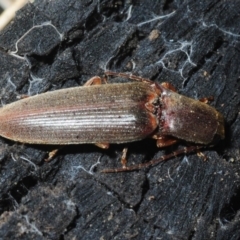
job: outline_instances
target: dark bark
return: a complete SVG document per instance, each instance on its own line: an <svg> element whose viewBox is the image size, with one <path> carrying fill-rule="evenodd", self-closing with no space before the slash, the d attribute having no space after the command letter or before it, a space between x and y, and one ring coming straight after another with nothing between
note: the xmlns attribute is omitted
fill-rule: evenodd
<svg viewBox="0 0 240 240"><path fill-rule="evenodd" d="M195 98L214 96L214 101L210 104L223 113L226 123L226 139L213 148L206 149L204 153L209 159L205 162L195 154L179 157L145 170L114 174L102 174L101 169L120 166L119 158L124 145L112 145L109 150L102 150L93 145L66 146L50 163L44 162L48 151L54 149L54 146L23 145L1 138L0 173L0 239L197 239L240 239L240 191L239 186L240 136L240 67L240 48L239 15L240 1L216 1L210 0L200 1L96 1L60 0L49 1L37 0L32 4L28 4L18 12L16 18L0 35L0 78L1 100L3 104L15 101L20 94L34 95L40 92L81 85L95 75L103 76L104 70L108 69L119 72L130 72L159 82L168 81L178 88L180 93ZM157 149L153 140L147 139L129 145L128 164L140 163L172 151L175 147L164 150ZM100 163L90 170L101 156Z"/></svg>

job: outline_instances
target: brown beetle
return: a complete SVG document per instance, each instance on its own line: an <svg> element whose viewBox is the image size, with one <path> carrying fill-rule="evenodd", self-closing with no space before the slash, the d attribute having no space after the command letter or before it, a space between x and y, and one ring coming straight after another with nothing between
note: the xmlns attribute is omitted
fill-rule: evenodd
<svg viewBox="0 0 240 240"><path fill-rule="evenodd" d="M60 145L92 143L104 148L108 148L109 143L125 143L140 140L147 137L156 138L158 147L163 147L171 145L180 139L198 144L205 145L214 144L219 140L224 138L224 120L222 115L214 108L202 102L186 97L175 92L174 88L169 83L158 84L146 79L122 73L106 72L107 75L124 76L138 81L119 84L101 84L101 80L98 76L90 79L85 86L65 89L44 93L9 104L0 109L0 135L9 139L20 142L34 144L55 144ZM201 147L197 146L186 149L172 154L174 155L195 150ZM130 167L127 167L122 170L134 170Z"/></svg>

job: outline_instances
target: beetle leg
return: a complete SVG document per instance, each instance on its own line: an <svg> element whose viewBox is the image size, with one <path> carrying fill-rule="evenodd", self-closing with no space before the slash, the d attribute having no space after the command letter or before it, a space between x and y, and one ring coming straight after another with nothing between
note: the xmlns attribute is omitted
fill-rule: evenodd
<svg viewBox="0 0 240 240"><path fill-rule="evenodd" d="M167 155L161 156L160 158L151 160L151 161L145 163L139 164L134 165L123 168L107 169L102 170L101 172L106 173L111 173L124 172L138 170L152 166L164 161L168 160L174 157L177 157L178 155L190 153L198 150L203 148L205 147L200 145L196 145L194 146L186 147L182 149L178 150Z"/></svg>
<svg viewBox="0 0 240 240"><path fill-rule="evenodd" d="M61 147L57 149L55 149L51 151L48 153L48 157L45 159L44 160L45 162L49 162L50 161L56 156L59 151L60 150L65 146ZM104 149L108 149L109 147L109 143L96 143L95 145L99 147L100 148Z"/></svg>
<svg viewBox="0 0 240 240"><path fill-rule="evenodd" d="M164 147L170 146L178 142L179 140L173 137L169 136L165 136L157 135L158 134L154 135L153 134L152 138L157 140L157 147L161 148Z"/></svg>
<svg viewBox="0 0 240 240"><path fill-rule="evenodd" d="M55 149L53 150L48 153L48 157L45 159L44 160L45 162L49 162L50 161L55 157L59 150L63 148L64 147L59 147L61 148Z"/></svg>
<svg viewBox="0 0 240 240"><path fill-rule="evenodd" d="M102 79L100 77L96 76L93 77L86 82L83 86L100 85L102 84Z"/></svg>
<svg viewBox="0 0 240 240"><path fill-rule="evenodd" d="M199 150L197 152L198 157L202 158L204 162L205 161L207 160L207 156L202 152Z"/></svg>
<svg viewBox="0 0 240 240"><path fill-rule="evenodd" d="M178 142L179 141L175 138L167 136L163 136L158 138L157 139L157 147L160 148L170 146Z"/></svg>
<svg viewBox="0 0 240 240"><path fill-rule="evenodd" d="M109 143L96 143L94 144L100 148L104 149L108 149L109 147Z"/></svg>
<svg viewBox="0 0 240 240"><path fill-rule="evenodd" d="M128 148L124 148L122 152L121 161L121 163L123 168L126 168L127 163L127 159L126 155L127 155Z"/></svg>
<svg viewBox="0 0 240 240"><path fill-rule="evenodd" d="M215 97L212 96L208 97L200 98L199 101L207 104L208 103L213 101L215 99L213 98Z"/></svg>
<svg viewBox="0 0 240 240"><path fill-rule="evenodd" d="M122 73L115 72L111 71L105 71L105 74L109 76L116 76L123 77L138 81L153 84L151 83L155 83L152 80L140 77L132 74ZM164 87L171 90L172 91L177 92L176 88L170 83L166 82L160 83L162 84L160 85Z"/></svg>
<svg viewBox="0 0 240 240"><path fill-rule="evenodd" d="M177 92L176 88L170 83L166 82L164 82L160 84L162 85L160 86L164 86L163 87L168 89L174 92Z"/></svg>

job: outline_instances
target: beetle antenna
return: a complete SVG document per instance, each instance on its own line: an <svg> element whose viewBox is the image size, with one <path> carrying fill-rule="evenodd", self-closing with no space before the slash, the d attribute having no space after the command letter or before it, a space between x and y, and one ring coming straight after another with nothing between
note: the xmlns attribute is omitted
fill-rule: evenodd
<svg viewBox="0 0 240 240"><path fill-rule="evenodd" d="M105 71L105 74L109 76L117 76L126 78L131 79L137 81L148 83L152 84L154 82L149 79L144 78L131 74L124 73L118 72L120 73L111 71Z"/></svg>
<svg viewBox="0 0 240 240"><path fill-rule="evenodd" d="M175 151L167 155L161 156L160 158L156 159L154 159L148 162L125 167L121 168L105 169L100 172L107 173L111 173L126 172L138 170L152 166L162 162L178 156L182 154L185 154L197 151L200 149L204 148L205 146L198 145L196 146L192 146L186 147L182 149Z"/></svg>

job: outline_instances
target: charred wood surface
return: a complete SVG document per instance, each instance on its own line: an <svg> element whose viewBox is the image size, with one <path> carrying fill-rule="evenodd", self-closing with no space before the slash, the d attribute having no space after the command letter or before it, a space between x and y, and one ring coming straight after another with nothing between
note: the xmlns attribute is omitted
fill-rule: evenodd
<svg viewBox="0 0 240 240"><path fill-rule="evenodd" d="M239 15L240 1L215 1L211 0L199 1L190 0L186 1L122 1L36 0L20 10L11 24L0 33L0 89L1 103L6 104L17 100L19 96L26 94L31 95L53 90L82 85L89 79L96 75L102 76L107 69L119 72L128 72L160 82L167 81L174 85L181 94L194 98L214 96L214 101L210 104L223 114L226 122L226 139L214 147L204 150L207 162L196 154L178 157L148 169L132 172L113 174L102 174L101 169L120 167L121 150L127 145L113 145L107 150L102 150L93 145L68 146L61 150L51 162L44 162L48 152L57 146L23 145L0 137L0 239L171 239L240 239L240 190L239 186L240 160L240 46ZM129 144L128 164L142 163L187 145L184 141L178 146L162 150L157 149L155 141L148 139ZM111 78L107 82L123 82L128 80L121 78Z"/></svg>

